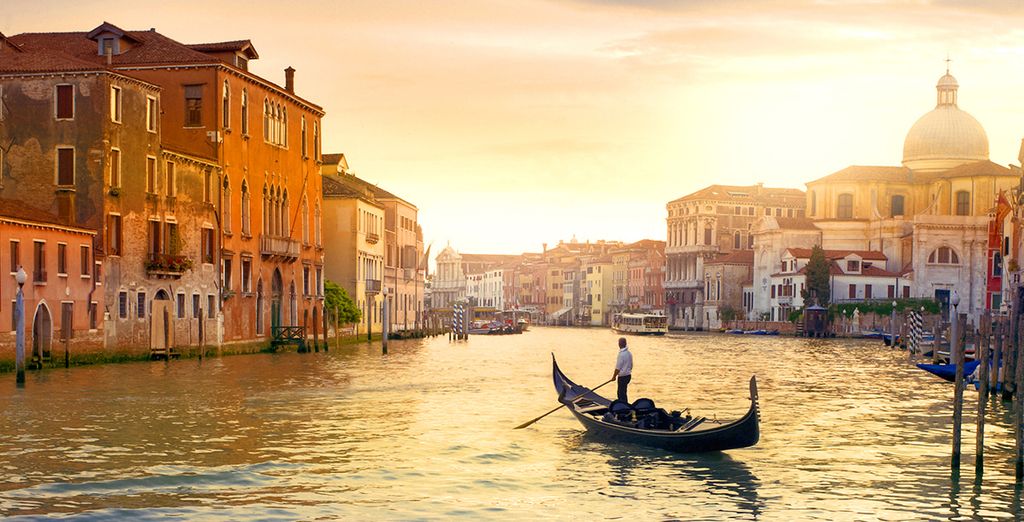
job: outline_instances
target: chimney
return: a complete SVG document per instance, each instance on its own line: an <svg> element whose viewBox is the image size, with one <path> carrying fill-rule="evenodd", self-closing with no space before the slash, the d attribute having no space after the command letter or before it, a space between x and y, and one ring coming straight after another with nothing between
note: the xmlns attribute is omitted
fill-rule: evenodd
<svg viewBox="0 0 1024 522"><path fill-rule="evenodd" d="M289 66L289 67L285 69L285 88L289 93L294 93L294 77L295 69Z"/></svg>
<svg viewBox="0 0 1024 522"><path fill-rule="evenodd" d="M543 243L542 244L542 252L546 253L547 249L547 243L545 242Z"/></svg>

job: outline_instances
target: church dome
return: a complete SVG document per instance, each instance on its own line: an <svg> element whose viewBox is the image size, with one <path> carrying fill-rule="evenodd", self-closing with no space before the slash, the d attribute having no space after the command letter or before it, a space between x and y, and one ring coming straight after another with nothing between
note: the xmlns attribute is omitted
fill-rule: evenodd
<svg viewBox="0 0 1024 522"><path fill-rule="evenodd" d="M914 124L906 136L904 144L903 165L915 171L934 171L945 170L964 164L989 159L989 144L986 132L980 123L968 113L958 108L957 103L958 82L948 72L939 79L937 86L938 101L936 108L923 116Z"/></svg>

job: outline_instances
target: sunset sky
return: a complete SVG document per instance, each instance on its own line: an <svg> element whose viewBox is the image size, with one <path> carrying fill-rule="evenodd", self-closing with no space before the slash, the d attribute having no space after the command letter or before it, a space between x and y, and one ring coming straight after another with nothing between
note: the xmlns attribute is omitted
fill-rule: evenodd
<svg viewBox="0 0 1024 522"><path fill-rule="evenodd" d="M437 252L447 243L464 252L517 253L567 239L664 239L665 203L711 183L752 184L804 188L803 183L853 164L899 165L905 133L917 118L935 106L935 82L944 72L947 53L960 86L959 106L976 117L988 131L992 161L1015 164L1024 128L1024 8L1020 2L689 1L541 0L438 2L353 1L269 2L224 3L186 0L163 3L100 1L8 0L20 8L0 10L0 32L88 31L105 20L128 30L151 28L185 43L251 39L261 56L250 69L283 85L283 68L295 66L297 93L325 107L323 152L344 152L354 172L418 205L427 241Z"/></svg>

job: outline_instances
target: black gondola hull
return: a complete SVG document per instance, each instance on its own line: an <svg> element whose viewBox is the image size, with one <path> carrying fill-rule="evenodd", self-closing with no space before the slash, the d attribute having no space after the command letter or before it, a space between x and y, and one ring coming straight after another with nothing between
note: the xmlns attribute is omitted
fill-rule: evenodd
<svg viewBox="0 0 1024 522"><path fill-rule="evenodd" d="M611 401L591 391L572 382L561 372L553 358L553 374L555 387L559 395L559 401L566 405L577 419L593 436L606 440L631 443L678 452L702 452L719 451L749 447L755 445L759 440L759 411L756 378L752 376L750 382L751 404L746 414L736 421L711 428L703 427L699 430L687 431L673 431L644 429L607 422L599 417L580 410L579 403L586 403L607 406Z"/></svg>

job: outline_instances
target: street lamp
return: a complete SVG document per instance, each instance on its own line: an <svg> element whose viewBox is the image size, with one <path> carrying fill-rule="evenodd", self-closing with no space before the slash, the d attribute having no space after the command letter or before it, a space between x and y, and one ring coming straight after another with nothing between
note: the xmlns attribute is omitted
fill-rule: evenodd
<svg viewBox="0 0 1024 522"><path fill-rule="evenodd" d="M27 279L27 275L23 267L19 266L15 277L18 287L16 295L15 309L16 349L16 385L23 388L25 381L25 341L24 337L25 323L25 317L23 287Z"/></svg>

